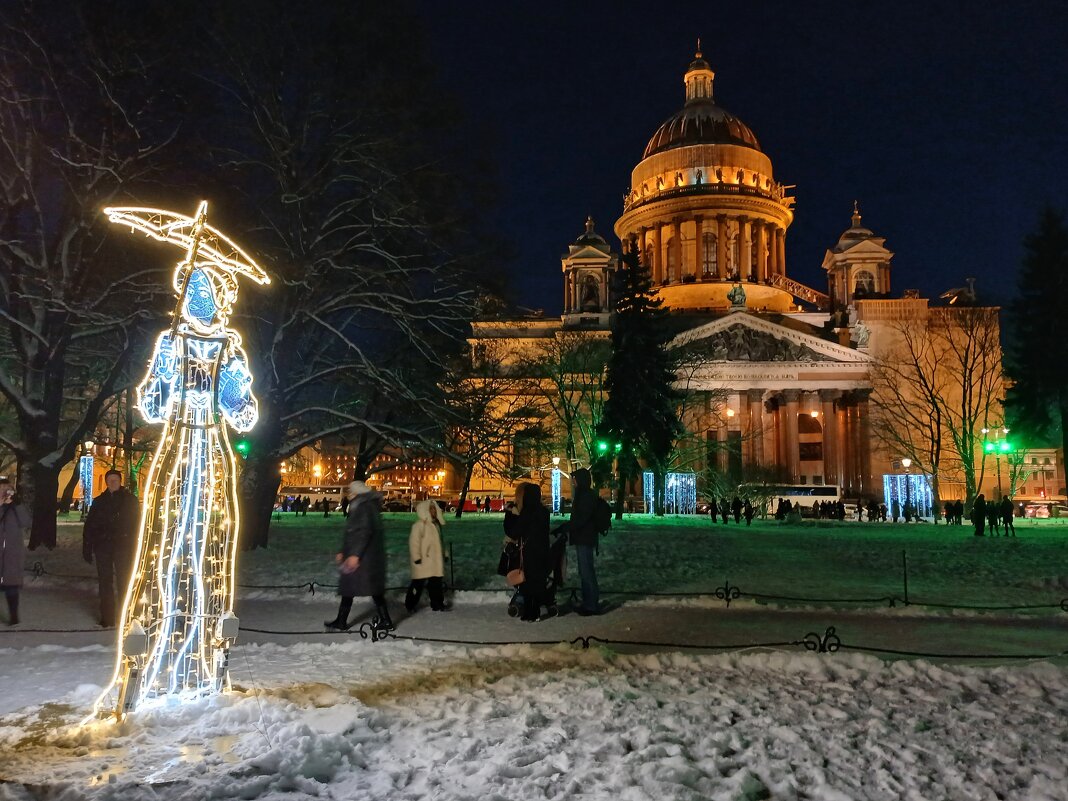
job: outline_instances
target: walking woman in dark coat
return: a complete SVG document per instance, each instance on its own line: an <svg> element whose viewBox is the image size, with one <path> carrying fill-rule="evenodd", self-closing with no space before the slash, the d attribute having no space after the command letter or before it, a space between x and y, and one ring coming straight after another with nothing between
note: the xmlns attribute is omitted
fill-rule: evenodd
<svg viewBox="0 0 1068 801"><path fill-rule="evenodd" d="M341 549L336 556L339 572L338 592L341 597L337 618L324 623L330 629L346 629L350 627L347 619L355 597L372 596L380 626L390 629L394 628L385 599L386 569L386 557L380 505L381 495L370 488L363 481L355 481L350 484L348 492L350 499Z"/></svg>
<svg viewBox="0 0 1068 801"><path fill-rule="evenodd" d="M517 493L518 517L513 525L511 535L521 543L525 582L519 586L524 602L522 620L532 622L539 621L544 592L550 569L549 538L550 523L548 510L542 505L539 486L529 483L522 483Z"/></svg>
<svg viewBox="0 0 1068 801"><path fill-rule="evenodd" d="M9 625L17 625L19 621L19 592L23 582L24 536L31 523L31 515L25 506L21 504L10 481L5 478L0 478L0 587L5 593L9 614L8 621Z"/></svg>

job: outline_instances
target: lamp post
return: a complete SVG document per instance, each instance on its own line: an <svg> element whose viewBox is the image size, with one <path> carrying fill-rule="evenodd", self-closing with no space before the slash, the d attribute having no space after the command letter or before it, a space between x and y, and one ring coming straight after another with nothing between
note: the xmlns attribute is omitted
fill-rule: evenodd
<svg viewBox="0 0 1068 801"><path fill-rule="evenodd" d="M996 471L996 482L998 498L1002 498L1002 488L1000 470L1000 457L1001 453L1009 453L1011 449L1011 443L1008 441L1007 436L1010 430L1008 427L1002 426L997 428L992 429L983 427L981 430L984 436L984 453L992 453L995 455ZM992 432L995 436L993 442L988 441L987 435Z"/></svg>
<svg viewBox="0 0 1068 801"><path fill-rule="evenodd" d="M901 460L902 465L905 470L905 506L904 510L905 523L909 522L910 516L909 508L910 504L910 475L909 471L912 461L910 458L906 457Z"/></svg>

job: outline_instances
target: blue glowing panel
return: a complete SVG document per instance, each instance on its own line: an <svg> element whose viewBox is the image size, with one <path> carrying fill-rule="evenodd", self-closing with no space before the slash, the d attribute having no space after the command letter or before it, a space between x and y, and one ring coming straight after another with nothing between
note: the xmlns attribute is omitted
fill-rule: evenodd
<svg viewBox="0 0 1068 801"><path fill-rule="evenodd" d="M83 501L83 507L86 511L92 505L93 499L93 489L94 457L91 455L84 455L80 458L79 465L79 475Z"/></svg>

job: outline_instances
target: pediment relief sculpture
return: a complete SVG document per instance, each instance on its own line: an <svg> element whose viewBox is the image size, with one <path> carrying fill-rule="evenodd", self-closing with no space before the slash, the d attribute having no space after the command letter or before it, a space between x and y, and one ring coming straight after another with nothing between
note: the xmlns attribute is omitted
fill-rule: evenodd
<svg viewBox="0 0 1068 801"><path fill-rule="evenodd" d="M692 343L689 349L696 354L713 361L790 362L808 362L833 361L833 359L803 344L777 337L769 333L758 331L743 325L735 325Z"/></svg>

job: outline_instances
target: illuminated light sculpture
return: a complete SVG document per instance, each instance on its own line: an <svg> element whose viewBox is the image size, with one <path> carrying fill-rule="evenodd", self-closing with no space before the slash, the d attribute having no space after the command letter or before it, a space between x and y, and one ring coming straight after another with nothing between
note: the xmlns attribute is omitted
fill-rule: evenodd
<svg viewBox="0 0 1068 801"><path fill-rule="evenodd" d="M88 452L79 459L79 477L82 495L82 514L87 513L92 504L93 500L94 458L91 452Z"/></svg>
<svg viewBox="0 0 1068 801"><path fill-rule="evenodd" d="M95 705L96 714L114 713L119 718L148 701L193 699L219 692L227 682L229 648L237 634L238 621L233 612L238 513L235 459L227 428L247 432L257 423L257 402L251 392L252 378L239 334L227 325L238 291L237 276L244 275L259 284L270 284L269 277L236 244L206 223L207 203L201 203L194 218L152 208L107 208L108 220L186 249L186 256L176 267L172 281L178 297L170 329L159 334L147 374L138 387L138 408L147 422L164 424L146 481L135 562L123 605L114 677Z"/></svg>

